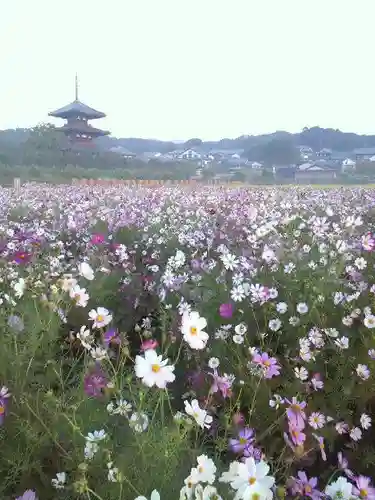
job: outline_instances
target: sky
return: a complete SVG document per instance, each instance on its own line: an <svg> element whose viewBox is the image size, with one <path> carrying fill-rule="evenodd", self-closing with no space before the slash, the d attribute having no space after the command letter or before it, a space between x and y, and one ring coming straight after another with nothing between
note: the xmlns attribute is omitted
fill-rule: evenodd
<svg viewBox="0 0 375 500"><path fill-rule="evenodd" d="M373 30L375 13L375 0L215 0L39 0L0 0L0 129L32 126L47 121L58 124L58 120L47 117L49 112L74 100L75 73L79 78L79 97L85 103L106 113L107 117L94 124L109 130L113 136L184 140L195 137L207 140L266 133L281 130L296 132L307 126L331 127L359 133L375 134L375 79Z"/></svg>

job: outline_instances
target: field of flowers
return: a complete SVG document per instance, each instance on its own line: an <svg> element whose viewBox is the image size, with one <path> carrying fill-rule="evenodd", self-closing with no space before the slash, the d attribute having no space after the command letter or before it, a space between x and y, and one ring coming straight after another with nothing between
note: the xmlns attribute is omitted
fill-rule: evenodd
<svg viewBox="0 0 375 500"><path fill-rule="evenodd" d="M375 410L375 191L371 189L252 188L178 187L57 187L25 185L17 195L13 190L0 189L0 320L2 335L0 354L0 499L173 500L304 498L375 499L375 434L372 422Z"/></svg>

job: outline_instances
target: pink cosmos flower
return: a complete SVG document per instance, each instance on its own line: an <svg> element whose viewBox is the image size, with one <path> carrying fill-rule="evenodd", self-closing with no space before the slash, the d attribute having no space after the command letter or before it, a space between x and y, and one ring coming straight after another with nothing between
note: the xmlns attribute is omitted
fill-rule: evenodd
<svg viewBox="0 0 375 500"><path fill-rule="evenodd" d="M342 452L339 452L337 457L338 459L338 463L339 469L343 470L347 476L351 479L353 479L354 475L352 471L348 468L349 466L348 460L343 456Z"/></svg>
<svg viewBox="0 0 375 500"><path fill-rule="evenodd" d="M23 494L23 495L16 498L16 500L38 500L35 492L31 490L26 490Z"/></svg>
<svg viewBox="0 0 375 500"><path fill-rule="evenodd" d="M155 339L148 339L144 341L143 341L141 345L141 350L144 351L151 349L155 350L158 346L158 341Z"/></svg>
<svg viewBox="0 0 375 500"><path fill-rule="evenodd" d="M365 476L364 476L359 475L355 480L355 486L353 486L353 490L352 492L353 494L358 496L362 499L375 500L375 489L371 484L371 479Z"/></svg>
<svg viewBox="0 0 375 500"><path fill-rule="evenodd" d="M361 237L362 248L367 251L373 251L375 248L375 241L374 236L370 233L369 233Z"/></svg>
<svg viewBox="0 0 375 500"><path fill-rule="evenodd" d="M298 471L297 478L291 477L288 481L288 488L290 489L293 496L307 497L311 498L315 500L322 497L323 495L316 487L318 482L316 476L309 479L304 471Z"/></svg>
<svg viewBox="0 0 375 500"><path fill-rule="evenodd" d="M290 423L289 428L289 433L292 441L294 445L298 446L303 444L305 442L306 438L306 434L302 432L302 429Z"/></svg>
<svg viewBox="0 0 375 500"><path fill-rule="evenodd" d="M224 398L225 398L231 395L231 390L232 382L226 375L222 376L219 376L219 375L216 369L215 368L214 373L209 373L210 376L214 378L213 383L210 389L210 392L213 393L220 392Z"/></svg>
<svg viewBox="0 0 375 500"><path fill-rule="evenodd" d="M303 402L298 402L297 398L293 396L292 401L286 399L286 402L290 404L289 408L287 410L287 415L290 425L291 425L301 430L304 429L305 425L306 415L304 411L303 411L307 406L306 402L302 401Z"/></svg>
<svg viewBox="0 0 375 500"><path fill-rule="evenodd" d="M313 436L318 442L322 458L325 462L327 459L326 453L325 451L325 447L324 438L315 434L313 434Z"/></svg>
<svg viewBox="0 0 375 500"><path fill-rule="evenodd" d="M270 379L280 374L281 367L278 363L276 358L270 356L266 353L261 354L257 353L254 354L252 359L253 363L261 366L263 370L265 379Z"/></svg>

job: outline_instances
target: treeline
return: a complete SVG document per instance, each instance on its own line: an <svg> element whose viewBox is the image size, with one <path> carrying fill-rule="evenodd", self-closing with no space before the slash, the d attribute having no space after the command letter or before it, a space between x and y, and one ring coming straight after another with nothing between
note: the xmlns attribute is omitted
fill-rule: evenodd
<svg viewBox="0 0 375 500"><path fill-rule="evenodd" d="M134 159L125 159L120 155L103 149L98 145L80 148L76 147L72 148L65 136L58 131L51 125L41 125L29 130L13 131L13 134L8 133L8 139L4 141L4 134L0 133L0 183L5 184L10 184L15 176L25 180L41 180L49 182L63 182L74 178L107 178L130 179L170 179L180 180L187 179L195 174L196 166L188 163L171 163L165 164L154 160L147 163Z"/></svg>

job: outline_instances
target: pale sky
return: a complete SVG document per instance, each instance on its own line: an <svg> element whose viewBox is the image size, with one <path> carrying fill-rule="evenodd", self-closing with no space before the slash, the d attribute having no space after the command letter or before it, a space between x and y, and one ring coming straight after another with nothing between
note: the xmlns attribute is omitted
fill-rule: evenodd
<svg viewBox="0 0 375 500"><path fill-rule="evenodd" d="M206 140L284 130L295 132L306 126L332 127L360 133L375 134L375 103L374 34L375 0L106 0L0 0L0 129L32 126L39 122L51 121L47 113L74 100L75 71L79 76L81 101L106 113L107 118L92 123L110 130L116 137L140 137L172 140L199 137Z"/></svg>

